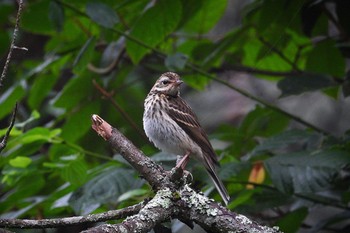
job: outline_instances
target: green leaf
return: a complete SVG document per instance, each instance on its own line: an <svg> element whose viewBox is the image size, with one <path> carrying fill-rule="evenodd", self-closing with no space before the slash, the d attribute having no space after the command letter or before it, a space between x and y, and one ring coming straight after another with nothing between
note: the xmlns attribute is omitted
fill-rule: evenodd
<svg viewBox="0 0 350 233"><path fill-rule="evenodd" d="M334 41L328 40L316 44L316 45L311 51L308 55L307 58L305 69L311 72L317 73L321 73L330 75L338 77L345 77L345 62L344 58L339 50L336 46Z"/></svg>
<svg viewBox="0 0 350 233"><path fill-rule="evenodd" d="M76 154L80 152L76 149L71 147L63 143L57 143L59 144L54 144L50 146L49 151L49 157L51 161L55 161L60 160L61 157L67 155Z"/></svg>
<svg viewBox="0 0 350 233"><path fill-rule="evenodd" d="M34 194L36 194L44 187L46 183L43 177L40 173L36 171L31 171L27 176L22 177L20 181L16 183L16 187L12 192L8 192L5 198L1 200L0 211L3 210L4 206L8 206L8 209L19 209L18 211L8 212L0 216L2 218L18 218L19 216L24 214L36 205L46 199L44 198ZM25 169L21 169L23 174ZM29 206L28 204L29 201Z"/></svg>
<svg viewBox="0 0 350 233"><path fill-rule="evenodd" d="M7 158L13 158L17 156L30 156L34 154L38 154L38 152L43 145L46 141L44 140L38 140L28 144L24 144L16 138L14 140L10 140L7 145L6 150L3 151L2 155ZM0 166L4 165L5 161L7 160L0 160Z"/></svg>
<svg viewBox="0 0 350 233"><path fill-rule="evenodd" d="M182 15L181 20L178 26L181 28L189 21L193 18L193 16L197 14L197 13L203 6L207 1L189 0L181 0L182 8Z"/></svg>
<svg viewBox="0 0 350 233"><path fill-rule="evenodd" d="M185 11L185 17L183 23L182 29L188 32L202 34L206 33L216 25L218 21L223 15L225 11L227 3L227 0L215 1L211 0L203 1L195 1L183 1L184 6L182 7ZM190 6L192 5L199 5L197 6Z"/></svg>
<svg viewBox="0 0 350 233"><path fill-rule="evenodd" d="M75 160L70 162L69 161L68 165L64 166L61 171L62 178L64 179L74 186L78 187L85 183L85 182L87 178L87 173L88 169L86 164L84 161L80 160Z"/></svg>
<svg viewBox="0 0 350 233"><path fill-rule="evenodd" d="M31 114L29 118L22 122L16 123L15 126L19 128L23 128L29 124L34 122L36 120L40 118L40 113L38 111L34 110Z"/></svg>
<svg viewBox="0 0 350 233"><path fill-rule="evenodd" d="M54 106L58 107L63 108L66 110L70 110L75 107L79 105L80 101L85 100L87 93L91 93L93 88L92 83L92 76L91 76L85 72L78 76L79 77L74 77L69 80L69 82L65 85L63 89L52 102Z"/></svg>
<svg viewBox="0 0 350 233"><path fill-rule="evenodd" d="M96 41L95 37L90 37L85 43L81 49L80 50L74 61L73 66L73 71L77 74L81 73L84 69L85 70L88 64L91 60L94 52L95 42Z"/></svg>
<svg viewBox="0 0 350 233"><path fill-rule="evenodd" d="M165 60L165 66L171 71L176 71L184 69L185 66L188 59L189 58L185 55L177 52L178 53L176 53L172 55L168 55L166 59Z"/></svg>
<svg viewBox="0 0 350 233"><path fill-rule="evenodd" d="M233 209L248 202L252 200L252 197L254 193L254 191L249 190L245 190L241 192L234 200L229 203L228 207L229 209Z"/></svg>
<svg viewBox="0 0 350 233"><path fill-rule="evenodd" d="M136 197L144 195L148 193L150 191L148 191L144 189L134 189L132 190L131 190L119 196L117 201L120 202Z"/></svg>
<svg viewBox="0 0 350 233"><path fill-rule="evenodd" d="M135 24L131 29L130 36L147 45L147 46L154 47L164 40L164 38L174 30L178 24L181 18L181 14L182 10L179 0L174 0L170 1L164 0L158 0L154 6L147 10ZM139 44L134 42L135 41L128 40L126 44L126 48L128 53L130 57L134 63L137 63L151 50Z"/></svg>
<svg viewBox="0 0 350 233"><path fill-rule="evenodd" d="M31 164L32 160L30 158L21 156L19 156L15 157L16 158L10 160L9 163L12 167L23 168L25 168Z"/></svg>
<svg viewBox="0 0 350 233"><path fill-rule="evenodd" d="M34 200L30 202L30 204L24 207L17 210L5 213L0 215L0 218L5 219L15 219L19 218L23 215L28 212L36 206L41 203L45 200L45 197L37 197L32 199L34 199ZM20 203L20 204L24 205L22 204L26 205L28 203ZM21 191L17 190L16 194ZM12 202L12 206L13 208L13 204Z"/></svg>
<svg viewBox="0 0 350 233"><path fill-rule="evenodd" d="M297 76L287 77L281 80L277 83L278 88L282 91L281 97L285 97L291 95L296 95L309 91L313 91L329 87L336 85L335 84L332 79L328 76L319 74L305 74Z"/></svg>
<svg viewBox="0 0 350 233"><path fill-rule="evenodd" d="M74 192L69 201L71 205L77 214L86 214L90 213L100 206L99 205L117 201L118 197L132 189L139 188L143 181L140 179L134 178L134 171L128 169L112 166L106 168L102 173L95 177L85 184L82 188L75 192Z"/></svg>
<svg viewBox="0 0 350 233"><path fill-rule="evenodd" d="M248 207L250 208L249 209L254 211L255 212L260 212L266 209L266 210L270 210L276 207L276 208L280 208L282 206L293 202L293 196L286 194L281 193L274 189L267 189L263 187L260 187L262 188L256 186L255 189L259 192L255 192L253 197L254 201L252 205Z"/></svg>
<svg viewBox="0 0 350 233"><path fill-rule="evenodd" d="M222 164L219 171L219 177L223 178L221 179L223 180L227 180L233 177L238 177L238 174L244 170L248 170L251 166L250 163L246 162L231 162L223 164Z"/></svg>
<svg viewBox="0 0 350 233"><path fill-rule="evenodd" d="M36 141L49 141L50 137L50 132L48 128L38 127L37 127L28 131L21 137L19 139L21 143L26 144L32 143Z"/></svg>
<svg viewBox="0 0 350 233"><path fill-rule="evenodd" d="M53 66L56 62L56 61L60 59L60 57L58 56L49 56L42 62L41 62L37 65L33 67L31 65L31 70L30 70L26 73L26 77L30 77L36 74L39 74L47 70L48 67Z"/></svg>
<svg viewBox="0 0 350 233"><path fill-rule="evenodd" d="M0 47L0 54L5 54L8 50L9 49L8 46L10 43L10 39L8 35L7 31L3 30L1 31L0 32L0 42L1 40ZM1 7L0 6L0 11L1 11ZM1 15L1 12L0 13Z"/></svg>
<svg viewBox="0 0 350 233"><path fill-rule="evenodd" d="M0 119L9 114L12 113L14 107L17 101L20 101L25 94L24 84L23 83L19 83L21 84L11 86L11 87L7 89L7 91L3 93L0 97L0 110L1 108L0 115Z"/></svg>
<svg viewBox="0 0 350 233"><path fill-rule="evenodd" d="M348 152L337 150L323 150L325 151L314 152L302 151L302 152L279 155L266 160L264 163L267 171L270 175L272 181L278 190L285 193L308 193L326 190L332 186L332 182L340 167L350 163L350 156Z"/></svg>
<svg viewBox="0 0 350 233"><path fill-rule="evenodd" d="M43 0L41 1L36 1L35 3L29 4L28 5L22 15L21 20L21 27L24 29L37 34L49 35L53 33L54 31L51 23L48 17L49 7L49 5L51 1L47 0Z"/></svg>
<svg viewBox="0 0 350 233"><path fill-rule="evenodd" d="M101 26L105 27L106 28L113 28L115 24L117 24L119 21L118 17L115 11L109 6L103 3L99 2L88 2L86 6L86 12L89 17L95 22Z"/></svg>
<svg viewBox="0 0 350 233"><path fill-rule="evenodd" d="M41 105L43 100L47 97L52 90L52 88L56 82L59 77L58 75L50 74L46 75L44 74L35 78L35 80L32 86L29 91L28 103L32 110L33 109L39 109L40 105Z"/></svg>
<svg viewBox="0 0 350 233"><path fill-rule="evenodd" d="M37 148L37 147L46 142L49 142L60 133L60 129L57 129L51 130L47 128L41 127L37 127L30 130L15 138L8 142L8 147L11 148L15 147L17 151L18 148L24 156L25 155L29 155L31 150L29 148L25 148L25 145L30 144L29 147ZM13 156L16 154L15 151L12 151L11 154ZM20 145L20 147L17 146Z"/></svg>
<svg viewBox="0 0 350 233"><path fill-rule="evenodd" d="M191 75L185 75L181 77L187 85L191 86L191 87L196 89L199 90L204 90L206 86L207 86L210 81L210 79L205 76L204 76L200 74L195 74Z"/></svg>
<svg viewBox="0 0 350 233"><path fill-rule="evenodd" d="M56 31L61 32L63 28L64 22L64 10L62 6L59 2L52 0L49 5L49 16L48 16L53 25L56 30Z"/></svg>
<svg viewBox="0 0 350 233"><path fill-rule="evenodd" d="M301 225L308 214L308 209L304 207L305 208L300 208L296 210L289 213L281 219L279 219L275 225L279 226L281 231L285 233L294 233L298 232L298 231L301 226Z"/></svg>
<svg viewBox="0 0 350 233"><path fill-rule="evenodd" d="M286 150L287 148L292 146L300 150L306 148L311 149L315 149L319 146L322 141L322 135L316 133L310 132L303 130L288 130L267 139L257 146L248 154L244 157L251 157L263 153L267 151L273 151L277 153L280 151Z"/></svg>
<svg viewBox="0 0 350 233"><path fill-rule="evenodd" d="M90 102L84 106L76 112L73 113L75 114L70 115L65 124L62 128L62 132L61 137L70 142L73 142L82 137L91 127L91 122L90 118L92 114L97 113L100 111L101 102Z"/></svg>
<svg viewBox="0 0 350 233"><path fill-rule="evenodd" d="M325 232L324 230L326 229L335 228L345 222L350 218L350 213L348 210L344 210L344 211L337 213L331 214L324 218L318 220L309 231L309 233L314 233ZM345 230L347 231L346 228L345 226Z"/></svg>
<svg viewBox="0 0 350 233"><path fill-rule="evenodd" d="M256 108L247 115L242 123L239 128L239 134L243 135L244 138L254 137L259 136L266 137L274 135L283 131L289 122L289 118L275 111L265 108L263 108L257 105Z"/></svg>

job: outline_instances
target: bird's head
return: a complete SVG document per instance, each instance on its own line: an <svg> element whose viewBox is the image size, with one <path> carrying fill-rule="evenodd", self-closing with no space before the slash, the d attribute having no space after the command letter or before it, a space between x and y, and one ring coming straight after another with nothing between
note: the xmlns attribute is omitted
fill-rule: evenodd
<svg viewBox="0 0 350 233"><path fill-rule="evenodd" d="M164 72L156 82L151 91L162 93L166 95L172 96L174 97L179 95L180 87L180 86L183 82L178 74L171 72L166 72L165 74Z"/></svg>

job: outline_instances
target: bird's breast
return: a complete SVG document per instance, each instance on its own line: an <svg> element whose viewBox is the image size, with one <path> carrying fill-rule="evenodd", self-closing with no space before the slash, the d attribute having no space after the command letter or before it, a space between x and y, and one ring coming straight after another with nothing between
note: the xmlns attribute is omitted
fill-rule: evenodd
<svg viewBox="0 0 350 233"><path fill-rule="evenodd" d="M154 143L156 147L164 151L178 155L182 155L189 151L195 154L201 154L202 152L200 148L188 135L168 114L166 110L168 106L168 102L166 101L159 103L159 98L157 101L154 97L153 100L146 99L145 104L145 110L143 118L143 124L145 132L148 138Z"/></svg>

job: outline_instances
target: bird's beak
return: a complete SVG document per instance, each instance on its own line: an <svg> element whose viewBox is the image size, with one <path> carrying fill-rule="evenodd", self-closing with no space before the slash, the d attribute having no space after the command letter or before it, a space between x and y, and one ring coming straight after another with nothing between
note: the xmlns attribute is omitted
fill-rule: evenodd
<svg viewBox="0 0 350 233"><path fill-rule="evenodd" d="M175 83L176 86L180 86L183 82L182 80L177 80Z"/></svg>

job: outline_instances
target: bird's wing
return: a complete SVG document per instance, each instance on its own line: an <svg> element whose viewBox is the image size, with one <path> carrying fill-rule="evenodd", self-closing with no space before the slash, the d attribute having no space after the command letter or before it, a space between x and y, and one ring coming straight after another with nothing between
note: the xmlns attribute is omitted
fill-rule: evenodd
<svg viewBox="0 0 350 233"><path fill-rule="evenodd" d="M178 97L174 98L172 97L168 99L169 103L168 114L190 137L203 151L205 156L204 160L210 159L213 164L219 165L217 157L210 142L209 141L207 135L200 125L197 118L195 114L192 110L182 98L178 96ZM209 155L209 158L206 156L205 155ZM208 162L210 161L205 161Z"/></svg>

